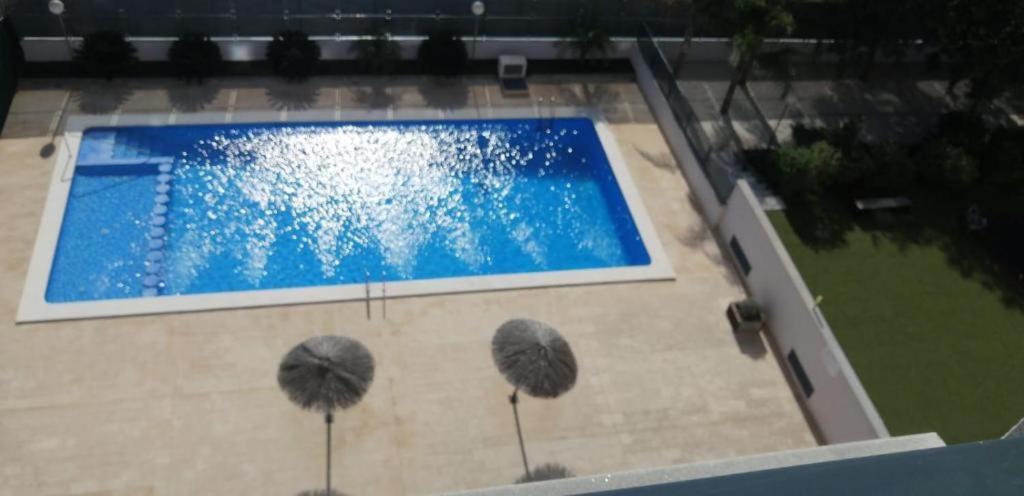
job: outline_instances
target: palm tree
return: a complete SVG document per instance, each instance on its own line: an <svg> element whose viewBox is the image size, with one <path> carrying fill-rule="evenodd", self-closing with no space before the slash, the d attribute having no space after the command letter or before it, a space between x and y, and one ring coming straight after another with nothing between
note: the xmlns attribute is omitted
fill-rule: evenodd
<svg viewBox="0 0 1024 496"><path fill-rule="evenodd" d="M373 73L384 74L393 72L396 66L401 59L401 52L398 43L391 39L391 35L382 29L376 29L371 36L358 39L350 48L350 52L355 54L357 58L365 69Z"/></svg>
<svg viewBox="0 0 1024 496"><path fill-rule="evenodd" d="M737 30L732 39L733 51L737 61L735 75L730 84L721 108L721 114L727 115L737 86L745 84L763 47L766 38L772 36L782 36L790 34L794 27L794 18L783 6L781 0L735 0L733 20Z"/></svg>
<svg viewBox="0 0 1024 496"><path fill-rule="evenodd" d="M671 9L677 7L681 7L685 9L686 21L686 28L684 45L679 51L673 64L673 74L678 75L687 58L692 45L696 25L700 20L709 19L717 12L728 9L722 6L729 1L717 0L663 0L664 4Z"/></svg>
<svg viewBox="0 0 1024 496"><path fill-rule="evenodd" d="M611 47L611 39L596 9L585 3L581 8L572 27L567 45L571 51L577 54L580 66L582 66L595 55L607 56Z"/></svg>

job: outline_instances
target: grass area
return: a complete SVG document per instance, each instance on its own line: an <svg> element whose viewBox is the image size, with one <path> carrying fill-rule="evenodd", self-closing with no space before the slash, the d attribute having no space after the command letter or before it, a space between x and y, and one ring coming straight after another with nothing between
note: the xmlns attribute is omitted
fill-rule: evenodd
<svg viewBox="0 0 1024 496"><path fill-rule="evenodd" d="M1006 289L1005 271L993 270L990 252L974 249L945 230L935 232L907 217L899 227L866 225L854 221L841 242L822 249L801 240L799 225L782 212L770 212L770 218L813 294L824 296L822 308L842 346L891 433L895 435L935 431L949 444L999 437L1024 415L1024 309L1018 294Z"/></svg>

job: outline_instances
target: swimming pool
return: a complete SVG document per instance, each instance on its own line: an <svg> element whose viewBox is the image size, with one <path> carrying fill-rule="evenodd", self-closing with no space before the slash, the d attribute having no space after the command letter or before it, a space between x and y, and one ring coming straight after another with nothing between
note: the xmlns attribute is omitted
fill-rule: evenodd
<svg viewBox="0 0 1024 496"><path fill-rule="evenodd" d="M51 306L131 300L161 300L226 293L247 294L302 288L334 291L328 299L348 299L337 290L346 287L395 295L420 293L424 282L443 281L443 292L499 288L494 278L651 267L652 255L620 185L624 171L613 167L594 122L584 118L555 119L244 124L91 128L83 131L45 286L44 301ZM590 275L565 283L600 282Z"/></svg>

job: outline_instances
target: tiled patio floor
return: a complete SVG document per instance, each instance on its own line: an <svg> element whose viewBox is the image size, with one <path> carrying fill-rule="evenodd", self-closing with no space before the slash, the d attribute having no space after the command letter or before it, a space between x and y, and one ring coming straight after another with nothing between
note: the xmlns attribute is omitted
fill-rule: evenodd
<svg viewBox="0 0 1024 496"><path fill-rule="evenodd" d="M290 404L276 387L277 360L296 342L320 332L340 332L363 340L378 359L378 377L363 403L337 417L334 444L336 485L348 494L429 493L508 484L521 472L507 385L491 364L489 341L495 327L517 315L546 321L560 329L574 347L581 370L577 388L557 400L524 399L520 411L532 463L559 462L580 475L738 456L814 445L814 438L774 357L759 338L734 338L723 315L726 304L743 292L690 200L688 189L636 85L625 76L534 78L531 99L503 99L492 80L367 79L323 78L299 86L259 79L224 79L197 90L169 80L94 82L24 81L0 141L0 208L6 220L0 234L0 457L0 494L108 495L291 494L320 485L323 471L323 423ZM228 122L236 112L255 112L269 120L482 117L543 113L535 99L556 97L555 112L586 113L609 121L677 276L676 281L566 287L389 300L385 321L376 302L369 321L362 302L339 303L23 325L13 323L54 160L39 157L56 114L69 90L72 114L90 113L114 123Z"/></svg>

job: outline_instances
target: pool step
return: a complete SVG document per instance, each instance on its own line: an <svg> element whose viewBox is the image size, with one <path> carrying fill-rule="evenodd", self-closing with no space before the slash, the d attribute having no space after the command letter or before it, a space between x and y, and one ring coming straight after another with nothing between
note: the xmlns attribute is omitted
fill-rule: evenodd
<svg viewBox="0 0 1024 496"><path fill-rule="evenodd" d="M117 164L142 163L154 158L162 158L155 152L152 139L129 132L103 131L89 131L82 142L79 154L79 164Z"/></svg>
<svg viewBox="0 0 1024 496"><path fill-rule="evenodd" d="M117 133L115 139L112 158L117 159L148 159L151 154L151 147L148 139L137 136L127 133Z"/></svg>
<svg viewBox="0 0 1024 496"><path fill-rule="evenodd" d="M172 159L168 158L156 164L157 170L154 190L153 207L151 211L145 264L146 268L146 274L143 278L142 296L147 297L154 297L159 295L164 285L165 250L167 239L167 220L173 176L174 163Z"/></svg>
<svg viewBox="0 0 1024 496"><path fill-rule="evenodd" d="M116 133L112 131L94 131L86 134L85 138L82 140L79 155L79 160L88 160L109 159L113 156L116 137Z"/></svg>

